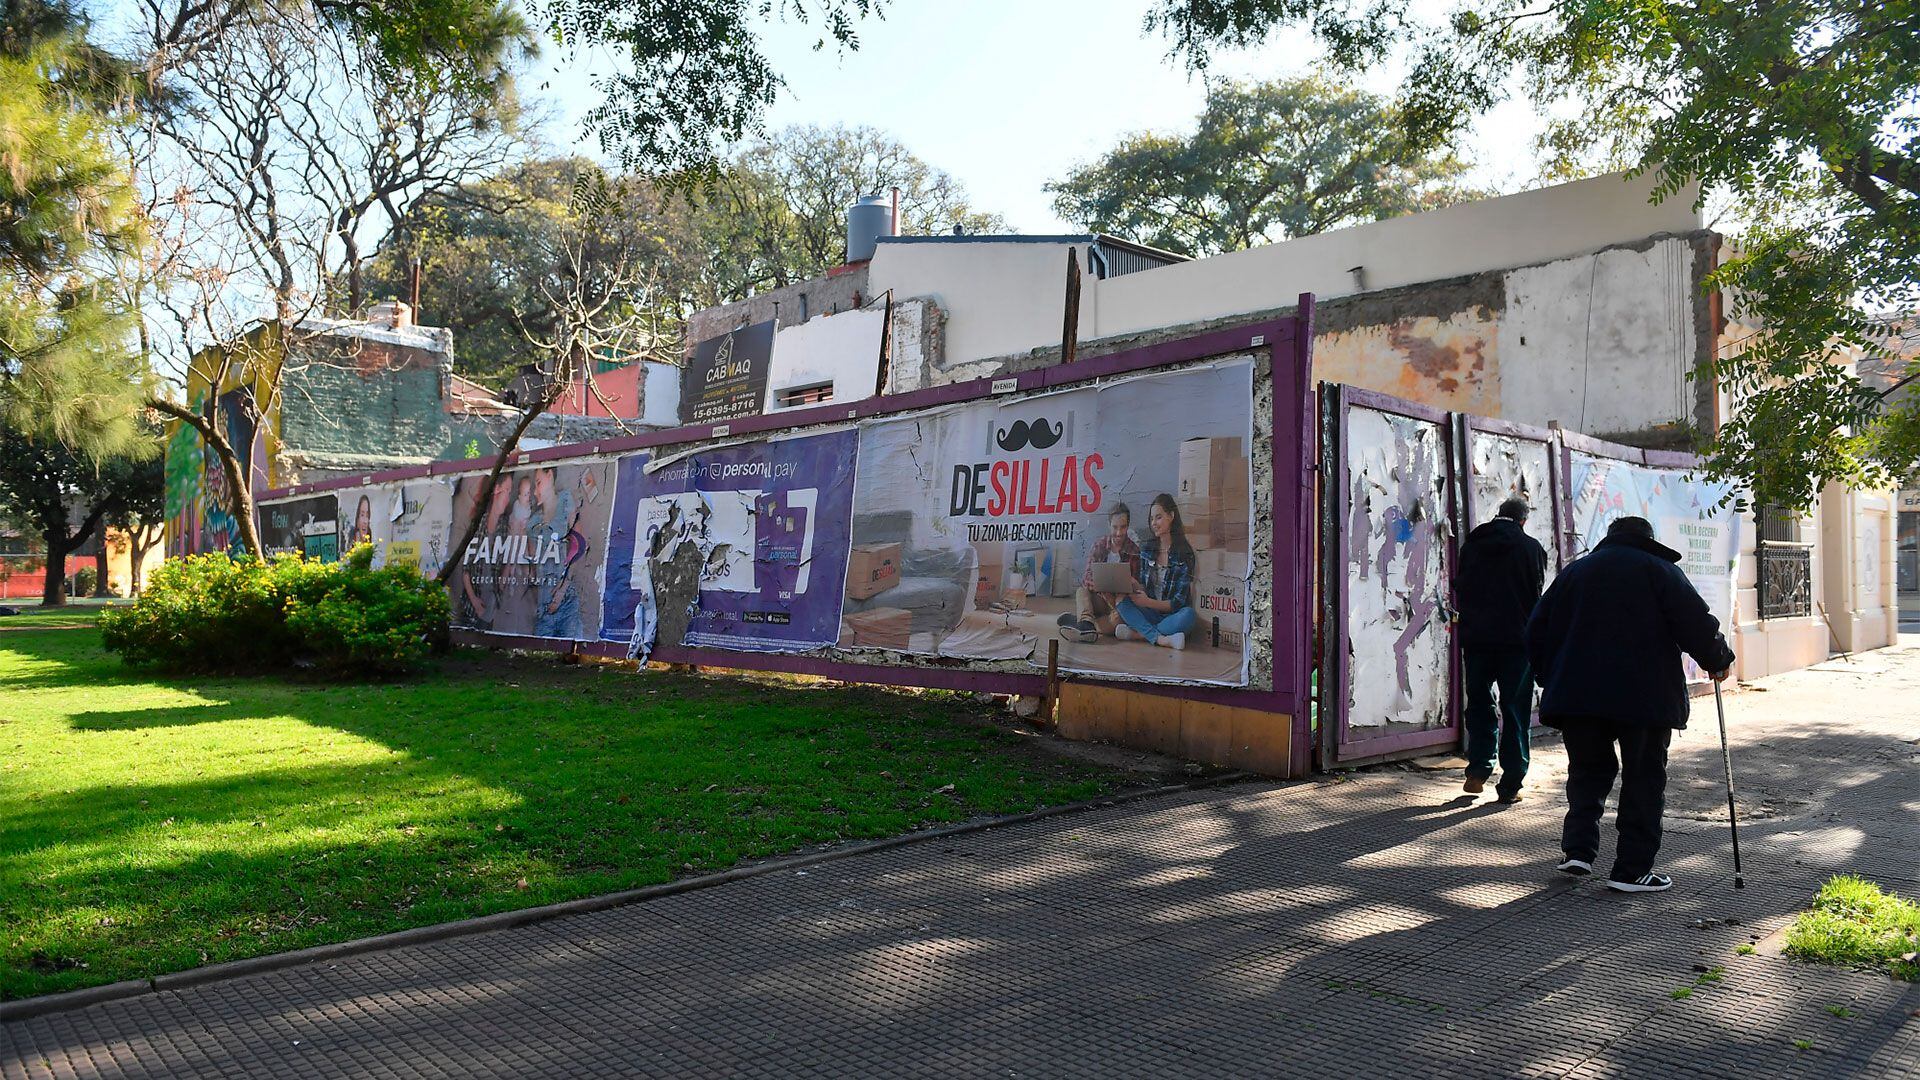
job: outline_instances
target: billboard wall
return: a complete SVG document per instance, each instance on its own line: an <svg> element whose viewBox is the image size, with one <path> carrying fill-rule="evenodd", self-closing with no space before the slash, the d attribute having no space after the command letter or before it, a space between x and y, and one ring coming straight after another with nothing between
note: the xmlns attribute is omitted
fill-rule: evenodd
<svg viewBox="0 0 1920 1080"><path fill-rule="evenodd" d="M858 435L851 429L749 443L657 460L645 453L620 459L610 527L600 637L631 644L636 655L651 649L661 613L655 583L670 580L677 564L698 581L684 629L674 629L679 644L754 652L807 651L833 645L838 638L847 565Z"/></svg>
<svg viewBox="0 0 1920 1080"><path fill-rule="evenodd" d="M1047 640L1061 639L1061 664L1067 670L1121 678L1241 686L1247 683L1247 584L1249 576L1253 361L1244 358L1017 399L989 399L860 425L859 456L841 647L931 656L1044 663Z"/></svg>
<svg viewBox="0 0 1920 1080"><path fill-rule="evenodd" d="M261 510L261 543L267 555L297 554L306 558L327 562L337 561L340 555L338 511L336 495L326 494L266 505Z"/></svg>
<svg viewBox="0 0 1920 1080"><path fill-rule="evenodd" d="M374 545L372 564L376 569L391 565L412 567L426 577L435 577L444 565L452 526L452 483L431 478L406 484L371 486L339 493L339 534L342 553L364 542Z"/></svg>
<svg viewBox="0 0 1920 1080"><path fill-rule="evenodd" d="M486 474L461 476L453 490L450 536L463 534L466 524L478 516L480 524L469 544L457 556L460 564L449 582L453 627L481 632L569 640L591 639L600 624L601 580L612 492L612 464L601 460L505 471L486 506L477 505Z"/></svg>

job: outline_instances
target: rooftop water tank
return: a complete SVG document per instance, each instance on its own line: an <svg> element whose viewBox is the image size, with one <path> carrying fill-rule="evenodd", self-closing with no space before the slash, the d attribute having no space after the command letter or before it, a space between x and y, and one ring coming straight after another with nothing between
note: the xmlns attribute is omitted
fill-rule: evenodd
<svg viewBox="0 0 1920 1080"><path fill-rule="evenodd" d="M891 211L886 195L862 195L847 213L847 263L869 261L874 255L879 237L892 235Z"/></svg>

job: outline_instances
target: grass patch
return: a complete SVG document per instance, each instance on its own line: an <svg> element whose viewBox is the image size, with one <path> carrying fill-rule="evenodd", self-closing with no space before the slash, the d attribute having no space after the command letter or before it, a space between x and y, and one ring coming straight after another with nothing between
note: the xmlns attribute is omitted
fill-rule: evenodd
<svg viewBox="0 0 1920 1080"><path fill-rule="evenodd" d="M1920 947L1920 906L1857 876L1843 875L1831 879L1817 894L1810 910L1801 914L1786 934L1786 953L1801 960L1878 969L1907 981L1920 981L1920 965L1911 957Z"/></svg>
<svg viewBox="0 0 1920 1080"><path fill-rule="evenodd" d="M0 756L0 999L41 994L665 881L827 842L893 835L920 827L1088 798L1128 783L1122 775L1054 756L1031 739L979 722L975 703L894 692L621 670L461 652L419 678L397 682L341 684L260 679L163 679L128 670L101 649L97 631L69 628L98 612L80 609L0 618Z"/></svg>

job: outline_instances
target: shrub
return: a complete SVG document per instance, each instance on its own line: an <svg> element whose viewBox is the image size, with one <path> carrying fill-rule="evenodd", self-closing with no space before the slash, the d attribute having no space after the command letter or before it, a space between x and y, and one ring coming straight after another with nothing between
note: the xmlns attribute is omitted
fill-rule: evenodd
<svg viewBox="0 0 1920 1080"><path fill-rule="evenodd" d="M78 597L92 596L97 580L97 569L92 566L83 566L74 573L74 587L71 595Z"/></svg>
<svg viewBox="0 0 1920 1080"><path fill-rule="evenodd" d="M182 671L272 671L299 666L346 673L389 673L413 668L447 644L449 603L444 588L407 568L371 569L372 547L363 544L334 565L284 554L269 561L215 554L168 560L153 574L135 603L102 614L103 643L130 664Z"/></svg>

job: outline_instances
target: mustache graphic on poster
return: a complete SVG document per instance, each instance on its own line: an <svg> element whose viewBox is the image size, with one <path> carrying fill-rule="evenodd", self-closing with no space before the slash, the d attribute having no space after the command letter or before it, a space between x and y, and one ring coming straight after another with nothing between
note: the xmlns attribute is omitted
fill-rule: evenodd
<svg viewBox="0 0 1920 1080"><path fill-rule="evenodd" d="M1011 400L992 399L861 425L841 648L1043 664L1049 640L1059 640L1064 669L1116 678L1236 686L1246 685L1249 644L1247 597L1251 532L1252 360L1240 359Z"/></svg>

